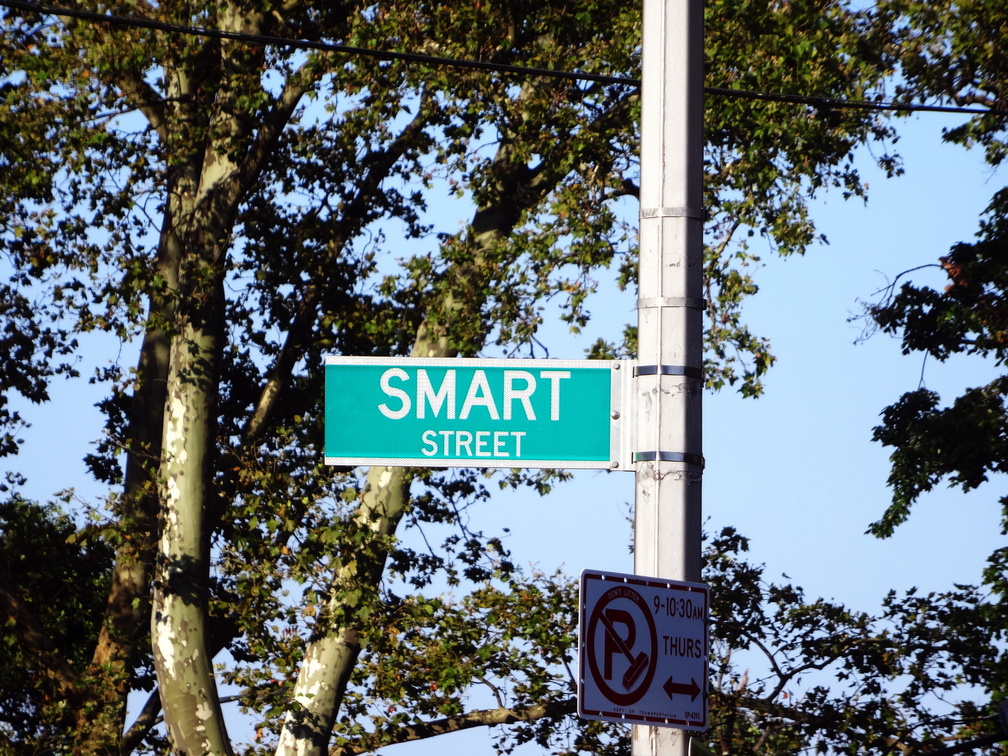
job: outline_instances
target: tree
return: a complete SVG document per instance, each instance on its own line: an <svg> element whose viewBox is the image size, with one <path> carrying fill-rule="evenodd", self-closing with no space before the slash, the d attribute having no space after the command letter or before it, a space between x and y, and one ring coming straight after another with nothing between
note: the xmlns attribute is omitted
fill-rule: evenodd
<svg viewBox="0 0 1008 756"><path fill-rule="evenodd" d="M261 717L262 746L283 753L318 753L367 741L360 729L435 732L471 722L522 721L512 737L548 739L569 709L570 681L546 674L519 653L544 640L545 615L524 616L515 606L570 610L563 582L522 576L494 536L467 532L458 512L488 497L490 482L477 471L327 469L321 462L321 361L325 354L461 355L530 352L550 301L574 330L589 326L589 297L605 270L632 286L634 251L617 203L635 193L639 9L615 3L348 3L76 4L53 16L7 0L0 40L0 230L5 248L4 338L10 357L0 372L5 455L17 454L20 411L7 397L43 402L56 375L76 378L75 356L108 336L136 358L135 368L116 358L90 378L107 387L105 438L88 460L93 476L109 486L99 523L81 527L65 556L111 548L115 554L88 659L44 633L18 588L0 595L20 654L35 659L41 678L62 677L60 717L40 706L41 723L4 722L7 748L104 753L163 747L151 733L160 711L176 752L231 753L216 679L239 685L242 703ZM816 239L807 198L829 187L863 195L851 150L890 131L867 113L712 97L708 115L708 381L756 395L771 358L768 341L750 333L740 318L741 302L756 289L746 269L758 261L748 240L757 234L781 254L800 253ZM709 4L708 75L720 85L870 100L886 71L870 16L829 0ZM330 44L530 67L525 75L494 75L433 60L349 54ZM439 550L410 550L396 538L400 529L451 526ZM459 692L479 678L500 698L483 714L464 711ZM435 581L472 588L460 606L412 592ZM545 494L558 475L515 473L497 478L499 485L533 485ZM450 201L472 211L462 225L446 222L434 210ZM490 654L473 639L499 621L502 650ZM126 723L126 697L139 689L152 694L135 721ZM632 328L624 344L599 339L594 355L632 351ZM577 79L550 76L545 68L602 75ZM541 653L563 667L562 643Z"/></svg>
<svg viewBox="0 0 1008 756"><path fill-rule="evenodd" d="M868 313L875 327L900 338L903 352L943 361L954 355L972 355L1001 373L983 385L969 386L951 401L922 386L907 392L883 411L881 422L874 430L873 439L892 449L889 480L893 501L869 531L884 538L908 518L917 500L943 482L967 492L977 489L1008 467L1005 432L1008 427L1008 376L1004 375L1008 314L1005 297L1008 284L1008 189L996 190L973 242L959 243L925 267L940 270L946 278L943 288L915 283L910 270L900 275ZM887 0L879 4L879 22L891 31L891 47L899 73L897 95L914 103L927 100L979 109L963 125L945 130L944 139L970 148L980 147L994 169L1006 158L1005 119L1008 107L1004 86L1008 73L996 29L1008 22L1008 13L1002 5L951 0L933 3ZM983 673L961 675L996 702L1003 701L1006 687L1004 649L1005 601L1008 596L1008 548L999 548L989 557L982 588L967 602L958 597L949 601L947 633L932 644L943 653L954 645L956 654L984 656L974 662ZM958 708L963 720L976 720L982 708L966 702ZM1002 532L1008 532L1008 497L1001 497ZM902 605L908 608L928 600L907 597ZM954 683L943 671L937 678L944 687ZM924 643L915 652L923 661L929 654Z"/></svg>
<svg viewBox="0 0 1008 756"><path fill-rule="evenodd" d="M870 531L884 538L909 517L912 508L919 498L944 481L967 492L980 488L992 475L1006 471L1008 456L1006 448L1008 378L1003 372L984 385L968 387L945 407L939 394L922 386L906 393L882 412L881 423L874 430L872 439L892 448L889 484L893 492L892 502ZM945 272L949 283L941 290L906 282L870 310L875 323L884 331L900 335L905 355L915 352L943 361L958 353L983 357L999 369L1005 367L1006 317L1005 295L1008 284L1008 240L1004 201L1008 196L1003 189L993 201L976 243L957 243L936 265ZM957 654L985 656L974 665L982 674L948 677L944 672L938 677L947 685L966 679L986 692L994 703L1003 701L1007 680L1003 639L1006 633L1005 602L1008 597L1008 548L1000 547L991 554L983 574L983 587L969 603L953 603L949 609L949 628L942 639L935 638L935 649L954 645ZM972 701L961 705L961 717L976 720L980 710ZM1008 497L1001 497L1002 533L1008 532ZM925 643L915 653L928 657ZM906 606L916 603L908 596Z"/></svg>
<svg viewBox="0 0 1008 756"><path fill-rule="evenodd" d="M793 753L910 754L939 751L947 744L964 745L980 738L1000 735L990 701L992 692L998 701L1004 683L1006 627L985 591L969 586L957 586L954 591L921 595L913 588L902 597L890 592L876 617L821 599L807 600L799 587L766 583L761 566L746 562L747 539L727 528L707 544L704 577L711 591L711 634L715 648L712 670L711 728L703 738L723 754ZM946 695L956 698L954 705L941 701Z"/></svg>
<svg viewBox="0 0 1008 756"><path fill-rule="evenodd" d="M86 546L76 543L77 529L71 519L50 507L40 507L15 495L0 504L0 562L0 594L10 618L4 627L2 660L5 694L0 704L0 721L16 731L27 733L41 742L53 739L68 722L67 696L74 688L74 678L86 668L101 617L102 601L107 592L113 550L100 541Z"/></svg>
<svg viewBox="0 0 1008 756"><path fill-rule="evenodd" d="M1006 158L1005 124L1008 102L1002 83L1008 78L1008 66L998 53L998 35L982 33L1008 21L1006 10L999 5L946 0L937 4L890 0L880 4L880 22L892 30L892 45L902 80L897 94L917 100L933 98L945 103L981 108L981 113L944 132L944 139L967 147L982 146L990 166L997 168ZM982 220L975 242L958 244L931 265L945 272L948 282L943 291L898 280L887 290L885 298L870 309L871 318L883 331L901 336L904 354L919 353L943 361L953 354L971 354L989 359L998 369L1005 365L1005 247L1008 230L1008 190L997 191ZM985 482L990 473L1004 470L1005 379L1000 377L983 386L969 388L948 407L940 408L940 396L923 388L908 392L883 412L883 423L875 429L874 439L893 448L891 481L893 501L881 520L871 527L876 535L886 536L907 517L916 499L944 479L968 491Z"/></svg>
<svg viewBox="0 0 1008 756"><path fill-rule="evenodd" d="M968 388L947 407L940 407L940 395L924 387L908 392L882 413L882 423L875 430L873 439L893 448L890 482L894 499L883 518L872 529L879 535L888 535L907 518L914 501L945 479L966 491L980 487L991 474L1008 470L1004 433L1008 427L1005 404L1008 393L1008 377L1001 375L984 385ZM904 353L919 352L942 361L957 353L985 356L999 367L1005 366L1007 340L1005 295L1008 282L1008 239L1003 213L995 204L978 242L957 244L938 263L950 281L942 290L905 283L871 311L876 324L885 332L900 334ZM1008 497L1000 500L1008 524Z"/></svg>

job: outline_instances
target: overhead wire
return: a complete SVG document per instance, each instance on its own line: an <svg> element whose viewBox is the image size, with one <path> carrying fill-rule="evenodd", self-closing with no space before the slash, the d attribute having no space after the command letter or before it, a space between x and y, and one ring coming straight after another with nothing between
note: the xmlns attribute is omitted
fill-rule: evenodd
<svg viewBox="0 0 1008 756"><path fill-rule="evenodd" d="M579 71L570 71L433 55L421 53L386 50L304 39L297 39L187 25L38 3L27 0L0 0L0 6L32 13L80 19L99 23L207 38L237 41L258 45L317 51L464 69L475 70L640 88L640 78ZM902 112L931 112L974 115L1008 115L1008 111L990 108L839 99L819 96L764 92L723 87L704 86L705 94L743 99L799 104L826 109L857 109Z"/></svg>
<svg viewBox="0 0 1008 756"><path fill-rule="evenodd" d="M453 58L420 53L375 49L336 43L280 37L177 24L167 22L88 11L83 9L59 7L20 0L0 0L0 6L41 14L73 18L135 28L141 28L165 32L216 39L223 39L267 46L280 46L289 48L355 55L383 60L395 60L440 66L549 77L560 79L640 86L640 79L586 72L574 72L514 65L495 62Z"/></svg>

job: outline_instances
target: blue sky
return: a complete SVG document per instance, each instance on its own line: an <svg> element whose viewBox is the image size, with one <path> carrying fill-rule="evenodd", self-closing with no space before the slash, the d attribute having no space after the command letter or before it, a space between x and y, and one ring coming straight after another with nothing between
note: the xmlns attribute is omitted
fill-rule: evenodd
<svg viewBox="0 0 1008 756"><path fill-rule="evenodd" d="M710 531L730 524L752 539L753 558L767 564L770 577L786 573L812 594L832 597L869 610L889 588L944 589L956 582L976 582L985 557L1001 542L997 502L1003 479L968 495L942 489L924 498L893 538L882 542L863 534L887 503L887 451L869 440L880 410L921 381L951 399L962 387L983 382L991 369L971 357L923 364L920 355L902 356L898 342L882 333L859 343L863 324L848 319L900 272L934 261L956 242L973 238L980 213L1005 179L984 164L981 153L941 142L941 127L958 124L965 116L921 114L900 121L897 149L904 158L905 175L887 180L865 151L859 159L869 185L867 204L829 192L815 199L812 215L831 243L813 247L806 256L780 260L767 249L755 278L761 291L746 304L745 315L756 334L769 336L778 361L765 379L766 394L757 400L743 399L729 389L704 396L704 510ZM473 527L510 527L510 545L519 559L551 569L561 564L572 575L585 568L632 571L627 514L634 493L631 473L582 472L543 502L524 493L500 496L482 510L472 509ZM26 495L42 498L74 485L85 498L101 495L80 461L101 430L101 417L93 405L102 395L92 387L56 383L50 404L25 409L33 426L22 433L27 443L12 464L30 477ZM558 323L542 337L552 358L579 359L596 332L589 326L587 339L571 338ZM612 293L590 306L598 323L620 324L634 318L632 295ZM80 370L84 376L110 359L132 364L112 340L97 334ZM941 273L922 271L914 279L944 285Z"/></svg>
<svg viewBox="0 0 1008 756"><path fill-rule="evenodd" d="M873 610L889 589L945 590L955 583L977 582L986 557L1001 543L998 502L1005 480L995 480L969 496L943 487L922 499L909 521L885 542L864 534L888 503L888 451L869 439L882 409L921 382L950 400L964 387L985 382L992 368L971 357L924 364L920 355L902 356L898 340L880 333L861 341L864 322L850 320L879 289L905 270L936 261L953 243L973 238L980 214L1001 184L979 154L940 141L941 126L954 122L947 116L921 114L899 124L906 174L887 180L864 153L861 168L870 185L868 202L844 201L838 192L816 199L813 216L831 243L812 248L806 256L787 259L764 255L765 266L755 274L761 290L745 307L754 332L770 337L778 361L767 376L765 396L746 400L728 390L706 395L704 409L704 513L710 532L730 524L750 538L753 561L765 563L770 580L786 574L812 596L831 597L863 610ZM587 568L632 572L626 504L633 499L633 476L628 473L578 473L575 483L562 487L544 503L495 502L486 520L511 527L514 552L547 569L561 561L571 575ZM914 280L943 285L943 276L924 270ZM626 317L623 302L613 317ZM552 357L579 356L553 350Z"/></svg>
<svg viewBox="0 0 1008 756"><path fill-rule="evenodd" d="M770 577L784 571L815 595L834 597L868 611L889 588L945 589L955 582L976 582L985 557L1001 542L997 501L1003 479L967 496L943 488L922 500L909 521L888 541L879 541L863 533L888 503L888 452L869 438L881 410L921 382L950 401L963 387L984 383L992 368L970 358L924 364L920 355L902 356L898 341L881 333L859 343L863 322L848 321L873 294L904 270L935 261L956 242L973 238L980 215L999 184L979 155L940 141L941 116L920 115L899 127L906 137L896 146L904 156L906 175L889 181L863 161L871 185L867 206L828 195L814 212L831 245L812 250L805 258L769 261L749 312L754 327L770 336L779 359L767 381L766 396L752 403L721 395L708 400L705 413L705 510L715 523L732 524L754 539L753 552L767 562ZM944 277L925 270L915 279L944 286Z"/></svg>
<svg viewBox="0 0 1008 756"><path fill-rule="evenodd" d="M969 495L943 486L924 496L892 538L880 541L864 532L888 505L888 451L869 439L882 409L922 382L950 401L963 388L987 381L994 368L976 359L958 358L943 364L902 355L897 339L881 334L862 340L863 322L850 319L900 272L935 261L957 241L970 241L993 193L1004 184L1004 176L993 173L980 154L941 142L941 128L956 123L956 119L926 113L900 122L898 150L904 158L905 175L887 180L865 152L860 157L863 174L870 183L867 204L829 193L816 200L813 215L831 243L812 248L803 258L778 259L768 253L755 277L761 289L745 308L754 332L770 337L778 361L767 376L765 396L747 400L728 390L704 396L704 513L708 533L729 525L751 539L750 560L766 565L766 579L803 586L809 599L823 596L871 614L889 590L943 591L963 583L978 583L987 556L1002 543L998 498L1005 493L1003 476ZM633 573L628 515L635 491L632 473L581 472L544 500L525 493L501 495L484 507L470 509L471 528L510 528L506 541L517 561L549 572L559 567L572 577L587 569ZM487 731L452 734L431 744L411 744L383 749L384 754L490 751ZM632 318L632 302L618 298L606 306L594 305L597 317L618 319ZM560 336L547 343L554 358L580 358L579 342ZM917 282L944 286L941 272L924 270L913 275Z"/></svg>
<svg viewBox="0 0 1008 756"><path fill-rule="evenodd" d="M980 214L1005 177L992 173L979 154L940 142L941 126L956 123L947 116L921 114L899 124L906 175L887 180L864 153L862 167L870 183L868 203L844 201L838 192L817 198L813 215L832 243L813 248L804 258L780 260L767 253L756 278L761 290L745 308L754 332L770 337L778 362L767 376L765 397L748 401L727 390L704 398L704 510L710 532L730 524L751 539L752 560L767 564L767 577L779 581L785 573L811 596L832 598L871 612L889 589L944 590L956 583L977 583L986 556L1002 543L997 502L1005 480L996 480L971 495L942 489L924 498L893 538L881 542L863 533L888 503L886 450L869 440L880 410L920 382L950 398L963 387L984 382L991 368L969 358L923 365L920 356L903 357L897 341L881 334L859 343L862 325L848 318L899 272L934 261L955 242L972 238ZM511 529L507 542L518 562L575 575L586 568L632 573L627 515L634 494L632 473L581 472L544 501L525 493L502 495L470 511L473 529ZM44 498L63 487L78 485L85 496L91 491L81 458L100 430L100 418L92 406L99 396L76 389L57 392L51 405L31 409L24 453L15 461L30 477L26 494ZM593 305L595 316L621 322L633 316L631 299L620 297ZM553 358L579 359L584 345L560 331L546 340ZM924 271L917 279L942 283Z"/></svg>

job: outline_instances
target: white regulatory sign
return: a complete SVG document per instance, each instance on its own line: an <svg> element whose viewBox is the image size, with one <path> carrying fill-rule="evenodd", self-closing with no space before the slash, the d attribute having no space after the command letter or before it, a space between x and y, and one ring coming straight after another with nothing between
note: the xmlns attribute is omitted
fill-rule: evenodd
<svg viewBox="0 0 1008 756"><path fill-rule="evenodd" d="M586 570L580 577L579 664L578 709L582 718L703 731L708 727L708 588L704 584Z"/></svg>

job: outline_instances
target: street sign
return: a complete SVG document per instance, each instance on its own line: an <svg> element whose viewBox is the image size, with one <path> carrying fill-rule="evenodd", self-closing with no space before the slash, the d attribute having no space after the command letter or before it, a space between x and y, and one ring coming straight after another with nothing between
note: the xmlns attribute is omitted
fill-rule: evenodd
<svg viewBox="0 0 1008 756"><path fill-rule="evenodd" d="M701 731L708 728L708 590L705 584L585 570L581 575L580 593L578 712L582 718Z"/></svg>
<svg viewBox="0 0 1008 756"><path fill-rule="evenodd" d="M629 442L632 427L623 402L632 376L632 361L587 360L447 359L331 357L326 359L325 440L326 463L338 465L387 465L437 467L558 468L631 469Z"/></svg>

